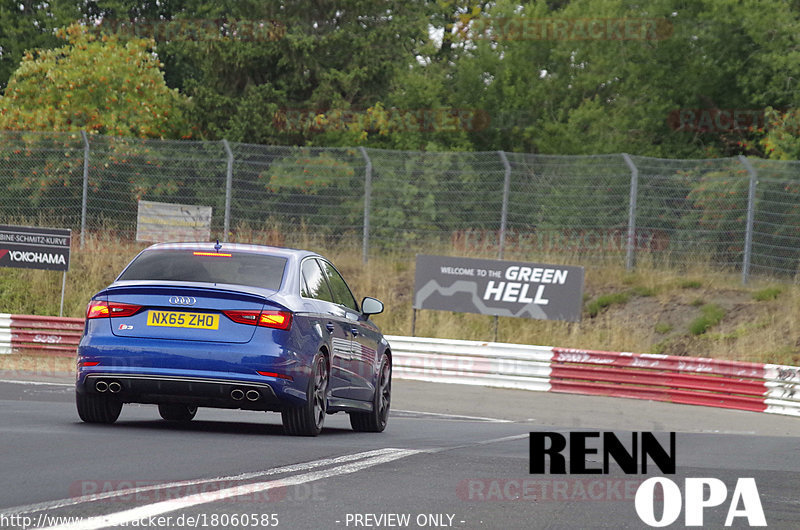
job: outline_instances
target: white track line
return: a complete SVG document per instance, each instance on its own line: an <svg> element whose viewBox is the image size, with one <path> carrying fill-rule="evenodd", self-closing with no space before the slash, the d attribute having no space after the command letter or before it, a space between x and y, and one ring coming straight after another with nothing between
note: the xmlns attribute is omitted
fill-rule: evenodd
<svg viewBox="0 0 800 530"><path fill-rule="evenodd" d="M452 418L458 420L470 420L487 422L498 423L513 423L512 420L484 417L473 416L453 414L418 411L403 410L397 409L392 409L394 412L410 414L415 414L431 416L442 418Z"/></svg>
<svg viewBox="0 0 800 530"><path fill-rule="evenodd" d="M474 442L470 442L455 446L430 449L425 452L433 453L444 452L470 447L513 441L528 438L530 434L527 432L522 434L514 435Z"/></svg>
<svg viewBox="0 0 800 530"><path fill-rule="evenodd" d="M31 385L61 386L64 387L73 387L76 385L73 383L60 383L52 382L34 381L18 380L0 379L0 383L24 384Z"/></svg>
<svg viewBox="0 0 800 530"><path fill-rule="evenodd" d="M389 448L375 450L346 455L279 467L257 472L253 472L230 476L170 482L137 487L88 495L15 507L3 510L0 514L6 516L32 513L60 508L102 500L139 494L156 490L166 490L179 487L194 486L207 483L250 480L256 478L273 475L309 470L330 465L341 464L361 459L379 456L397 451L398 450ZM217 493L213 492L209 495Z"/></svg>
<svg viewBox="0 0 800 530"><path fill-rule="evenodd" d="M215 502L229 498L257 493L280 487L292 486L323 479L357 472L363 469L420 453L422 451L407 449L392 449L391 452L342 465L324 470L315 471L280 479L237 486L224 489L215 492L211 495L204 493L194 494L171 500L159 502L101 516L92 517L79 522L50 527L46 530L91 530L120 525L199 505Z"/></svg>
<svg viewBox="0 0 800 530"><path fill-rule="evenodd" d="M114 526L190 507L235 497L248 495L356 472L366 468L421 453L433 454L467 447L499 443L527 438L530 434L524 433L448 447L409 449L385 448L274 468L263 471L246 473L232 476L180 481L145 486L9 508L0 512L4 516L39 512L156 490L196 485L213 482L242 481L260 477L302 471L308 471L302 474L263 482L244 484L210 492L192 494L180 498L157 502L101 516L90 517L78 522L49 527L49 530L89 530ZM316 468L338 464L344 464L323 470L309 471Z"/></svg>

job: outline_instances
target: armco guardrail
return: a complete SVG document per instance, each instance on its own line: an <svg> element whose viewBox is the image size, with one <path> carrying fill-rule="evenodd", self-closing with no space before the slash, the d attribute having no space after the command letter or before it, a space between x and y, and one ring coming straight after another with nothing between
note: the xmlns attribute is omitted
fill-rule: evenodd
<svg viewBox="0 0 800 530"><path fill-rule="evenodd" d="M508 388L634 398L800 416L800 367L698 358L571 349L498 343L388 336L393 352L394 377L437 382L468 384Z"/></svg>
<svg viewBox="0 0 800 530"><path fill-rule="evenodd" d="M800 416L800 367L699 358L572 349L500 343L393 336L387 336L393 351L393 371L395 378L532 390L634 398ZM74 356L82 334L84 319L77 318L0 314L0 354L36 352L52 355Z"/></svg>
<svg viewBox="0 0 800 530"><path fill-rule="evenodd" d="M39 352L62 356L74 356L83 331L84 319L74 318L26 315L0 314L0 354Z"/></svg>

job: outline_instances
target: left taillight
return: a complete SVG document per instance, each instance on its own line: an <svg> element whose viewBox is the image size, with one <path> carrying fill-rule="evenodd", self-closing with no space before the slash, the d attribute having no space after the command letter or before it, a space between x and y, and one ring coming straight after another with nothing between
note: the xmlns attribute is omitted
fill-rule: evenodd
<svg viewBox="0 0 800 530"><path fill-rule="evenodd" d="M115 317L125 317L132 316L140 310L142 306L117 302L91 301L88 305L86 318L89 319Z"/></svg>
<svg viewBox="0 0 800 530"><path fill-rule="evenodd" d="M288 330L291 325L292 313L285 311L258 311L236 310L228 310L222 312L231 320L238 323L283 330Z"/></svg>

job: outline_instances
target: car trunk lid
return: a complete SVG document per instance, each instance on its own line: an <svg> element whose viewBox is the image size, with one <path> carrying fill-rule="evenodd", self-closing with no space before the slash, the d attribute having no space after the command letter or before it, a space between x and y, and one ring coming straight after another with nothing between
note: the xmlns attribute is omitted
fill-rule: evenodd
<svg viewBox="0 0 800 530"><path fill-rule="evenodd" d="M154 285L127 285L110 287L102 293L111 308L109 321L112 333L121 337L220 342L227 343L247 343L252 339L256 326L237 322L227 316L224 312L259 311L276 308L267 296L225 289L196 286ZM139 307L129 316L114 316L116 304L126 304Z"/></svg>

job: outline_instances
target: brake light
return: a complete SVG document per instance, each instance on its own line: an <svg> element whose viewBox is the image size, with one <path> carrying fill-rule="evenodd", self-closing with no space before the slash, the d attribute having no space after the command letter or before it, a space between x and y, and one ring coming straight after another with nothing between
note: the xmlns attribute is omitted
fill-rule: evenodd
<svg viewBox="0 0 800 530"><path fill-rule="evenodd" d="M287 330L291 324L291 312L279 311L267 311L229 310L222 313L235 322L245 324L276 329Z"/></svg>
<svg viewBox="0 0 800 530"><path fill-rule="evenodd" d="M87 311L87 319L114 317L125 317L132 316L140 310L142 306L116 302L94 301L90 301Z"/></svg>
<svg viewBox="0 0 800 530"><path fill-rule="evenodd" d="M232 254L228 253L210 252L200 251L196 251L192 254L196 256L217 257L232 257Z"/></svg>
<svg viewBox="0 0 800 530"><path fill-rule="evenodd" d="M86 315L87 319L101 318L109 316L109 311L108 304L103 301L91 301L88 306Z"/></svg>
<svg viewBox="0 0 800 530"><path fill-rule="evenodd" d="M79 368L84 367L92 367L97 366L101 363L99 362L90 361L87 361L79 363Z"/></svg>
<svg viewBox="0 0 800 530"><path fill-rule="evenodd" d="M271 311L267 312L261 312L259 325L261 326L282 329L286 329L289 327L291 320L291 314L287 312Z"/></svg>

